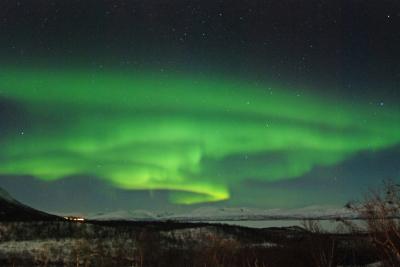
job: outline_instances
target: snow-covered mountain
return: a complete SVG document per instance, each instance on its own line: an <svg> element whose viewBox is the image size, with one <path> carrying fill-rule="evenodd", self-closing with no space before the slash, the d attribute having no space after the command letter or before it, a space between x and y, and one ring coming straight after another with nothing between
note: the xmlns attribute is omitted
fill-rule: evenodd
<svg viewBox="0 0 400 267"><path fill-rule="evenodd" d="M355 218L356 214L346 209L342 208L315 206L306 207L297 209L266 209L268 210L249 208L223 208L207 207L196 209L189 213L169 216L168 219L196 221L207 221L252 220L262 220L285 219L326 219L349 218Z"/></svg>
<svg viewBox="0 0 400 267"><path fill-rule="evenodd" d="M87 219L96 220L135 220L148 221L152 221L157 220L155 215L149 211L141 210L128 211L118 210L120 211L116 211L107 213L99 213L91 214L87 216Z"/></svg>
<svg viewBox="0 0 400 267"><path fill-rule="evenodd" d="M202 207L187 213L171 214L173 213L164 213L158 214L143 210L125 211L118 211L107 213L99 213L86 216L88 219L97 220L122 220L153 221L157 220L162 221L168 220L181 221L240 221L263 220L289 220L312 219L336 219L341 218L346 219L357 218L356 214L344 208L329 207L323 206L311 206L297 209L265 209L247 208L243 207L239 208L233 208L229 207L225 208L217 207Z"/></svg>

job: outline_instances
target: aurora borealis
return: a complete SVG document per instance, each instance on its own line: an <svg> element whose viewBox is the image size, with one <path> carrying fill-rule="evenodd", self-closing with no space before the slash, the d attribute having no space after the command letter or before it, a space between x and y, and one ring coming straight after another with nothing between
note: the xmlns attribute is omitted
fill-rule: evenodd
<svg viewBox="0 0 400 267"><path fill-rule="evenodd" d="M333 99L325 100L320 96L308 95L294 96L281 89L269 88L263 85L254 86L243 81L225 80L196 80L185 77L155 76L150 73L117 74L112 72L88 73L81 71L30 70L2 71L1 78L2 95L24 113L20 115L32 125L15 125L22 131L19 136L5 134L2 145L0 172L7 175L31 175L44 180L61 179L66 176L88 174L107 180L117 187L138 190L172 190L170 198L173 203L182 204L224 200L230 197L230 185L249 178L265 181L272 181L299 177L317 166L327 166L339 163L360 151L383 149L400 142L400 114L395 110L386 109L380 113L361 105L339 104ZM363 121L363 117L370 117L370 121Z"/></svg>
<svg viewBox="0 0 400 267"><path fill-rule="evenodd" d="M1 16L18 22L3 28L0 69L0 184L15 192L22 179L38 185L39 192L51 191L51 186L70 180L77 181L73 192L85 194L78 184L84 180L133 194L152 193L143 199L124 197L127 206L136 199L135 207L140 207L140 202L153 202L159 208L163 201L154 196L158 191L167 200L169 207L218 204L278 207L326 204L340 204L352 189L356 195L366 188L358 184L375 184L384 178L400 179L400 108L398 67L393 67L393 77L384 71L398 61L398 52L388 61L392 46L398 39L381 41L379 53L359 46L357 40L363 37L362 31L346 43L346 33L337 30L348 22L345 15L326 15L324 6L320 11L326 20L310 23L324 28L330 35L306 30L305 25L292 29L279 19L272 24L264 13L268 10L259 0L239 8L222 5L214 12L215 4L199 4L199 14L186 17L184 26L179 27L179 21L168 21L172 6L187 7L183 3L172 5L171 9L161 9L155 4L139 8L137 2L111 1L121 9L112 22L118 25L110 38L106 29L93 27L109 19L97 16L108 8L108 4L95 5L93 16L86 17L81 5L92 8L91 2L84 4L75 2L69 8L58 2L61 14L79 10L77 18L83 26L68 26L60 19L54 19L46 32L24 21L17 8ZM302 12L293 17L276 4L271 8L294 23L302 21ZM28 41L20 41L27 28L38 33ZM386 8L370 16L382 15L382 25L387 22ZM59 210L67 209L61 197L58 201ZM361 54L368 59L369 64L358 63ZM337 29L329 23L337 19L342 25ZM138 27L124 28L125 19ZM301 58L302 69L298 69L294 58ZM341 50L341 62L333 64L339 56L336 50ZM388 152L394 155L390 160L382 160ZM43 13L28 18L40 21ZM227 45L217 38L231 38ZM134 14L124 14L130 7L135 9ZM280 30L270 29L264 25L276 25ZM339 178L340 185L328 186ZM69 33L68 38L54 29ZM332 36L332 41L325 43L326 36ZM25 9L34 5L27 0ZM10 53L11 46L21 47ZM369 177L373 172L383 177ZM385 171L365 170L374 167ZM378 68L382 71L367 75ZM179 31L186 39L176 36ZM248 35L250 28L256 35ZM293 58L282 63L284 57ZM205 23L207 16L212 23ZM147 27L152 31L141 31ZM97 209L105 208L98 204Z"/></svg>

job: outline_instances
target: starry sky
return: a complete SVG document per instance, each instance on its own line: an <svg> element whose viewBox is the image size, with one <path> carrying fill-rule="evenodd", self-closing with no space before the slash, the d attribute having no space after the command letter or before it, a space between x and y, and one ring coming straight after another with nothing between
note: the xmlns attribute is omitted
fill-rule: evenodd
<svg viewBox="0 0 400 267"><path fill-rule="evenodd" d="M396 1L296 1L205 1L73 0L9 1L0 2L0 185L22 202L47 211L66 212L85 212L142 209L161 211L184 211L203 206L255 207L260 208L293 208L314 205L342 206L349 200L360 198L365 191L380 184L385 179L400 180L400 24L400 3Z"/></svg>

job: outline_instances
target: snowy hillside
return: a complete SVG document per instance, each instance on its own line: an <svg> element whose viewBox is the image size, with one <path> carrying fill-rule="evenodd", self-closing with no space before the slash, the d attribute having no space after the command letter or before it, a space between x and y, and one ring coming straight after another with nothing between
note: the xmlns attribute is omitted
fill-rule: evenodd
<svg viewBox="0 0 400 267"><path fill-rule="evenodd" d="M87 219L96 220L148 220L152 221L156 219L155 215L148 211L142 210L126 211L118 210L120 211L116 211L108 213L99 213L88 215Z"/></svg>
<svg viewBox="0 0 400 267"><path fill-rule="evenodd" d="M357 215L347 209L341 208L342 209L331 207L311 206L298 209L270 209L266 210L247 208L219 208L207 207L196 209L189 213L169 216L168 219L198 221L213 221L236 220L261 220L284 219L325 219L348 218L353 218Z"/></svg>
<svg viewBox="0 0 400 267"><path fill-rule="evenodd" d="M283 220L288 219L320 219L355 218L356 214L344 208L327 207L319 206L311 206L297 209L267 209L267 210L251 208L232 208L210 207L202 207L187 213L175 214L170 213L164 214L158 214L143 210L127 211L118 211L107 213L100 213L88 215L87 219L98 220L146 220L151 221L155 220L198 221L235 221L258 220L275 220L279 219Z"/></svg>

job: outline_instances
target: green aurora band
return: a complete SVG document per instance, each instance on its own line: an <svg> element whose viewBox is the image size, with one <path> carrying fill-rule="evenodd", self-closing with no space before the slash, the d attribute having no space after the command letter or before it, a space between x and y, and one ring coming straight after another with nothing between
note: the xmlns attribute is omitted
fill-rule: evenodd
<svg viewBox="0 0 400 267"><path fill-rule="evenodd" d="M75 175L91 175L107 181L120 188L136 190L169 190L171 202L178 204L190 204L225 200L230 198L230 188L248 179L258 180L266 182L300 177L317 166L332 166L350 158L360 151L385 149L400 143L400 114L398 109L383 108L361 103L356 104L311 93L298 95L290 91L228 78L198 78L185 75L136 72L65 70L3 68L0 74L0 99L9 105L8 114L1 114L0 137L0 175L31 175L44 180L53 180Z"/></svg>

